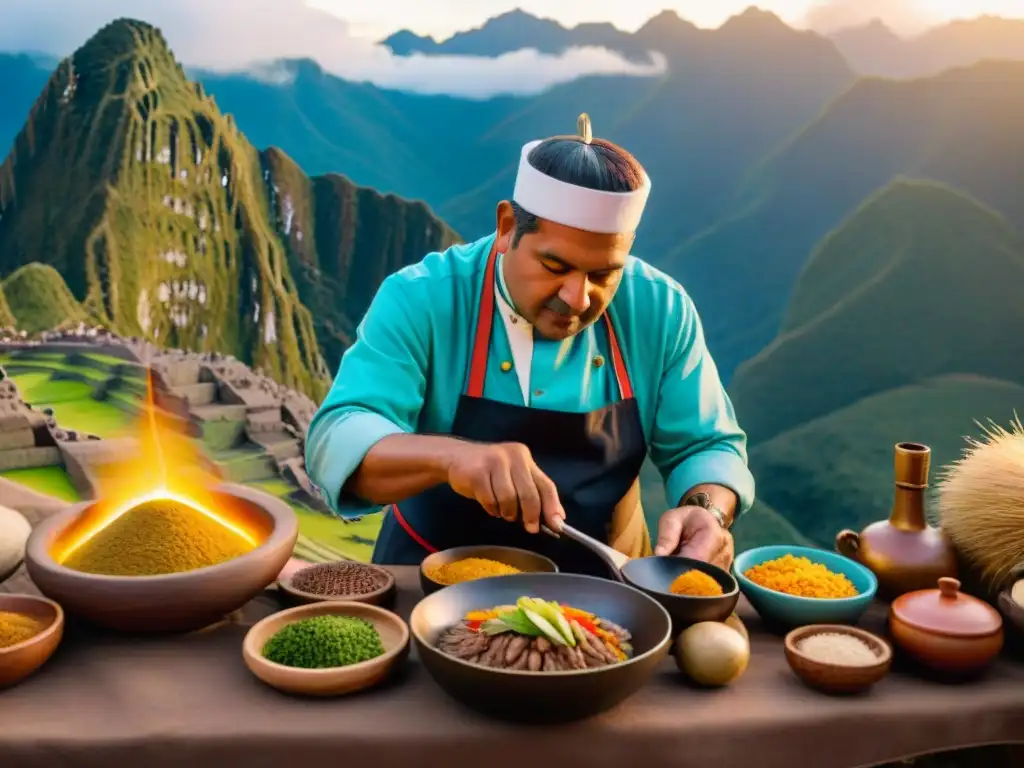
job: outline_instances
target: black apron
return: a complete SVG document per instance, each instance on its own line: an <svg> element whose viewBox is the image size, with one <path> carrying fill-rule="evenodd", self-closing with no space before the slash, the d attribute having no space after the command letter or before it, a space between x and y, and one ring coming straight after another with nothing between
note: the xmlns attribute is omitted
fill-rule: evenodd
<svg viewBox="0 0 1024 768"><path fill-rule="evenodd" d="M608 540L615 507L629 495L633 505L638 504L634 488L647 451L639 412L609 312L605 312L612 362L622 399L592 412L575 413L513 405L482 397L494 314L496 250L493 245L487 261L465 395L460 396L450 436L486 443L517 442L527 446L540 469L556 484L568 523L603 542ZM552 558L564 572L609 576L606 564L580 545L563 538L527 533L520 520L510 522L490 516L476 501L458 495L445 483L390 507L386 512L371 562L384 565L418 565L429 553L466 545L496 545L523 548Z"/></svg>

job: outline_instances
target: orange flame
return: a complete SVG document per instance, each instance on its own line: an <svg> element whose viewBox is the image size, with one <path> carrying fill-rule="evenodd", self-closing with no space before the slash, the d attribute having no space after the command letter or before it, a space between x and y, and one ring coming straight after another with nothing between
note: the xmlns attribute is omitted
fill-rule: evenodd
<svg viewBox="0 0 1024 768"><path fill-rule="evenodd" d="M67 557L124 514L142 503L164 499L184 504L206 515L240 536L254 546L260 545L259 537L241 521L219 512L225 505L213 494L213 489L221 480L206 467L205 457L196 441L168 424L174 417L159 409L155 403L152 371L147 373L147 393L135 428L125 436L135 438L134 454L98 468L98 500L69 527L55 544L51 554L57 562L63 562Z"/></svg>

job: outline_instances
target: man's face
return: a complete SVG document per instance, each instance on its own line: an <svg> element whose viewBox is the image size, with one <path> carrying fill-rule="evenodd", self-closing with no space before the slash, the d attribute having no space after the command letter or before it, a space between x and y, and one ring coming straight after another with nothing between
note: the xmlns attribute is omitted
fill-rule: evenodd
<svg viewBox="0 0 1024 768"><path fill-rule="evenodd" d="M504 276L515 307L544 338L559 340L575 335L599 318L615 295L634 237L632 233L614 234L591 233L541 219L538 231L526 234L513 246L515 220L510 204L505 200L498 206L498 252L504 252Z"/></svg>

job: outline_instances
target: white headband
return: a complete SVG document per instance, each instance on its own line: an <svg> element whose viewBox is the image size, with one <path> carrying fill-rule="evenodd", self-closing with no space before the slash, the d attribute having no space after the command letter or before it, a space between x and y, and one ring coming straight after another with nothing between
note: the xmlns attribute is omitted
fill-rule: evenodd
<svg viewBox="0 0 1024 768"><path fill-rule="evenodd" d="M526 144L522 149L513 197L514 201L528 212L540 218L577 229L598 233L633 233L639 225L651 187L650 180L645 172L641 187L631 192L608 192L581 187L555 179L534 168L528 161L528 154L542 142L538 140Z"/></svg>

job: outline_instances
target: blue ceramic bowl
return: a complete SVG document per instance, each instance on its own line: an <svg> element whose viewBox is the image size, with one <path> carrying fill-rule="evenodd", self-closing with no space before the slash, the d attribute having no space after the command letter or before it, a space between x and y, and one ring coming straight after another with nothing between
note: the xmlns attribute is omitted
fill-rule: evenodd
<svg viewBox="0 0 1024 768"><path fill-rule="evenodd" d="M811 624L856 624L875 598L878 586L876 577L868 568L840 554L817 548L783 545L774 545L750 549L736 556L733 567L733 571L742 592L767 625L780 631ZM752 582L743 573L751 567L787 555L806 558L850 579L859 594L855 597L834 599L799 597L768 589Z"/></svg>

